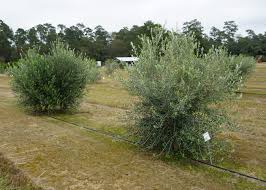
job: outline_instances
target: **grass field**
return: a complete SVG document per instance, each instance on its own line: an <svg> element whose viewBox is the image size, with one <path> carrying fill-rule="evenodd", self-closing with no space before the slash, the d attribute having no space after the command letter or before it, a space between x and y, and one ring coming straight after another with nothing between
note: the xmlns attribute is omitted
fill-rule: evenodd
<svg viewBox="0 0 266 190"><path fill-rule="evenodd" d="M49 189L77 189L81 190L86 189L266 189L265 184L231 175L208 167L185 161L162 160L133 146L96 133L90 132L69 123L73 123L85 127L94 128L121 135L125 134L127 125L125 111L129 109L135 98L129 95L116 80L108 77L89 87L80 109L73 114L64 114L51 117L43 116L35 116L25 112L16 105L16 100L10 89L8 76L0 75L0 151L39 186ZM251 175L266 179L266 74L266 64L260 64L242 89L245 93L241 99L223 105L238 124L237 130L223 133L223 137L231 141L234 146L232 154L219 164L226 167ZM5 185L5 178L0 177L0 187Z"/></svg>

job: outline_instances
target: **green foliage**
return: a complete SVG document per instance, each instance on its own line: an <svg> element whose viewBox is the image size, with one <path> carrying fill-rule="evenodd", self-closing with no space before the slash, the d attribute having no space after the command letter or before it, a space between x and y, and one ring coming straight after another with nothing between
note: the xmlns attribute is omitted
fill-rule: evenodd
<svg viewBox="0 0 266 190"><path fill-rule="evenodd" d="M95 62L84 58L80 55L76 56L74 52L60 42L56 42L53 46L50 54L46 56L41 55L34 49L29 50L26 57L21 59L16 66L13 67L10 72L12 76L12 88L17 95L21 104L33 111L38 112L45 112L62 111L73 108L77 106L82 96L87 83L97 80L98 72Z"/></svg>
<svg viewBox="0 0 266 190"><path fill-rule="evenodd" d="M125 27L116 32L109 33L101 26L97 26L94 28L90 28L81 23L68 27L62 24L57 25L58 31L57 31L55 26L48 23L40 24L37 25L28 29L18 28L14 33L10 27L1 20L0 21L0 60L7 62L12 62L16 61L30 49L33 48L38 48L38 52L41 54L49 54L53 42L58 38L69 45L69 47L77 53L81 53L90 58L100 61L105 61L112 58L124 56L130 56L132 53L132 49L131 42L135 45L137 51L139 52L141 48L140 36L145 35L151 37L151 30L155 28L163 28L160 24L151 21L147 21L142 25L134 25L130 28ZM204 32L204 28L201 23L196 19L183 23L182 33L188 35L193 34L194 38L197 42L203 53L207 53L212 46L218 47L223 45L232 54L237 55L241 54L255 57L259 55L266 56L266 47L265 43L266 33L258 34L251 30L247 30L247 36L240 36L236 35L238 30L237 24L233 21L225 21L222 30L212 26L209 36Z"/></svg>
<svg viewBox="0 0 266 190"><path fill-rule="evenodd" d="M185 22L183 25L183 33L187 35L193 35L194 37L194 38L200 47L201 48L202 48L204 52L207 52L209 49L210 44L209 44L207 36L204 33L204 29L200 22L196 19L193 20L188 22Z"/></svg>
<svg viewBox="0 0 266 190"><path fill-rule="evenodd" d="M12 41L14 36L13 37L13 32L11 28L1 20L0 21L0 61L2 60L6 62L9 62L11 59L13 51L12 45Z"/></svg>
<svg viewBox="0 0 266 190"><path fill-rule="evenodd" d="M179 156L200 159L208 157L210 154L221 153L224 143L217 138L223 126L229 126L229 120L223 110L220 110L213 105L229 98L231 98L235 91L243 81L241 75L240 65L247 60L242 57L238 57L228 56L227 50L221 49L211 49L211 51L200 58L195 52L197 45L192 37L188 37L171 33L168 38L163 38L163 32L160 30L153 34L152 39L145 37L141 38L142 48L141 53L136 55L139 59L138 64L128 70L129 74L129 78L125 82L128 89L132 94L138 96L139 100L131 113L134 124L132 128L141 145L148 149L158 150L167 153L172 153ZM207 131L211 134L210 152L202 136ZM235 68L230 67L235 64Z"/></svg>
<svg viewBox="0 0 266 190"><path fill-rule="evenodd" d="M238 75L244 79L246 79L248 77L250 73L254 71L256 64L256 62L254 58L253 57L249 57L241 55L237 56L232 56L234 60L234 61L231 62L231 69L232 71L237 70Z"/></svg>
<svg viewBox="0 0 266 190"><path fill-rule="evenodd" d="M0 61L0 74L2 74L6 72L6 67L7 67L5 63L1 63Z"/></svg>
<svg viewBox="0 0 266 190"><path fill-rule="evenodd" d="M10 63L5 63L0 61L0 74L3 74L8 73L9 68L10 68L17 64L16 62Z"/></svg>
<svg viewBox="0 0 266 190"><path fill-rule="evenodd" d="M131 43L133 43L135 45L136 49L136 51L139 51L141 47L141 42L139 38L140 36L145 35L151 37L150 34L151 34L151 30L155 28L161 28L163 27L159 24L154 23L151 21L147 21L141 26L134 25L131 29L126 28L126 27L117 32L114 33L114 39L112 42L112 47L114 47L113 45L119 41L121 50L119 51L113 52L113 55L118 56L130 56L132 53L132 48Z"/></svg>

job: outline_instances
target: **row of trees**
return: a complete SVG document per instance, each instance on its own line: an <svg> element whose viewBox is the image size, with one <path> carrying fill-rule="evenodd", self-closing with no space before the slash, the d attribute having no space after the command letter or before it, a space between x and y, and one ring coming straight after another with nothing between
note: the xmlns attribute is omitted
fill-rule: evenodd
<svg viewBox="0 0 266 190"><path fill-rule="evenodd" d="M69 47L77 52L82 53L91 58L104 61L108 58L112 58L118 56L127 56L131 55L131 42L138 48L141 46L139 38L140 35L145 35L150 36L152 28L163 27L159 24L148 21L140 26L134 25L131 29L125 27L117 32L110 33L101 26L99 25L92 29L80 23L70 27L60 24L56 27L48 23L44 24L40 24L27 30L19 28L14 32L4 21L0 20L0 61L5 62L10 62L18 60L28 49L35 47L39 48L40 53L45 54L50 51L52 43L58 38L69 45ZM238 27L234 21L226 21L222 29L212 27L209 35L205 34L202 24L196 19L189 22L185 22L181 32L185 34L194 34L195 38L200 44L200 45L205 53L213 46L224 46L233 54L243 54L253 56L262 55L266 55L266 32L263 34L257 34L251 30L247 30L247 36L237 36Z"/></svg>
<svg viewBox="0 0 266 190"><path fill-rule="evenodd" d="M251 29L246 30L247 35L245 36L237 35L238 29L237 24L233 21L228 21L224 22L224 25L222 29L219 29L215 27L211 28L209 35L204 33L204 29L199 21L195 19L189 22L184 23L183 32L187 34L193 32L195 37L204 49L206 52L213 46L217 47L221 46L225 46L231 54L237 55L242 54L251 56L266 55L266 32L263 34L257 34Z"/></svg>

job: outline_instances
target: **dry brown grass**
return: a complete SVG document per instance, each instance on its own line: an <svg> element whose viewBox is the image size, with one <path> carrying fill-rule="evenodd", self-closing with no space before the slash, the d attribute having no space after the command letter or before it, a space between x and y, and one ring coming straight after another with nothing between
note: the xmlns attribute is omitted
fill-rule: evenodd
<svg viewBox="0 0 266 190"><path fill-rule="evenodd" d="M10 190L14 189L19 190L41 190L41 188L36 186L31 181L21 170L17 169L11 161L6 158L0 153L0 189L3 190Z"/></svg>

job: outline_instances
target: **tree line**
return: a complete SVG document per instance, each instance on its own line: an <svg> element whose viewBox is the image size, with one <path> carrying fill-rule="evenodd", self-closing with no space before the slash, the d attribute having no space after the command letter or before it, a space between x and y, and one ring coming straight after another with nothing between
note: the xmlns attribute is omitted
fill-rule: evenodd
<svg viewBox="0 0 266 190"><path fill-rule="evenodd" d="M130 56L132 53L132 45L133 43L137 50L140 48L141 44L139 36L144 35L151 36L151 30L154 28L164 28L160 24L149 21L140 26L134 24L131 28L125 27L116 32L109 33L100 25L94 28L90 28L81 23L68 27L62 24L55 26L48 23L38 25L28 29L18 28L15 32L2 20L0 20L0 62L13 62L18 60L28 49L36 47L42 55L49 53L54 40L59 39L69 45L69 48L74 49L76 53L81 53L92 59L104 61L109 58L113 58L117 56ZM253 30L249 29L246 36L241 36L237 35L238 27L234 21L226 21L221 29L214 27L212 27L209 34L206 34L200 21L195 19L188 22L185 22L180 33L187 34L193 34L203 51L206 52L213 47L224 46L231 54L236 55L242 54L251 56L266 55L266 32L263 34L256 34Z"/></svg>

